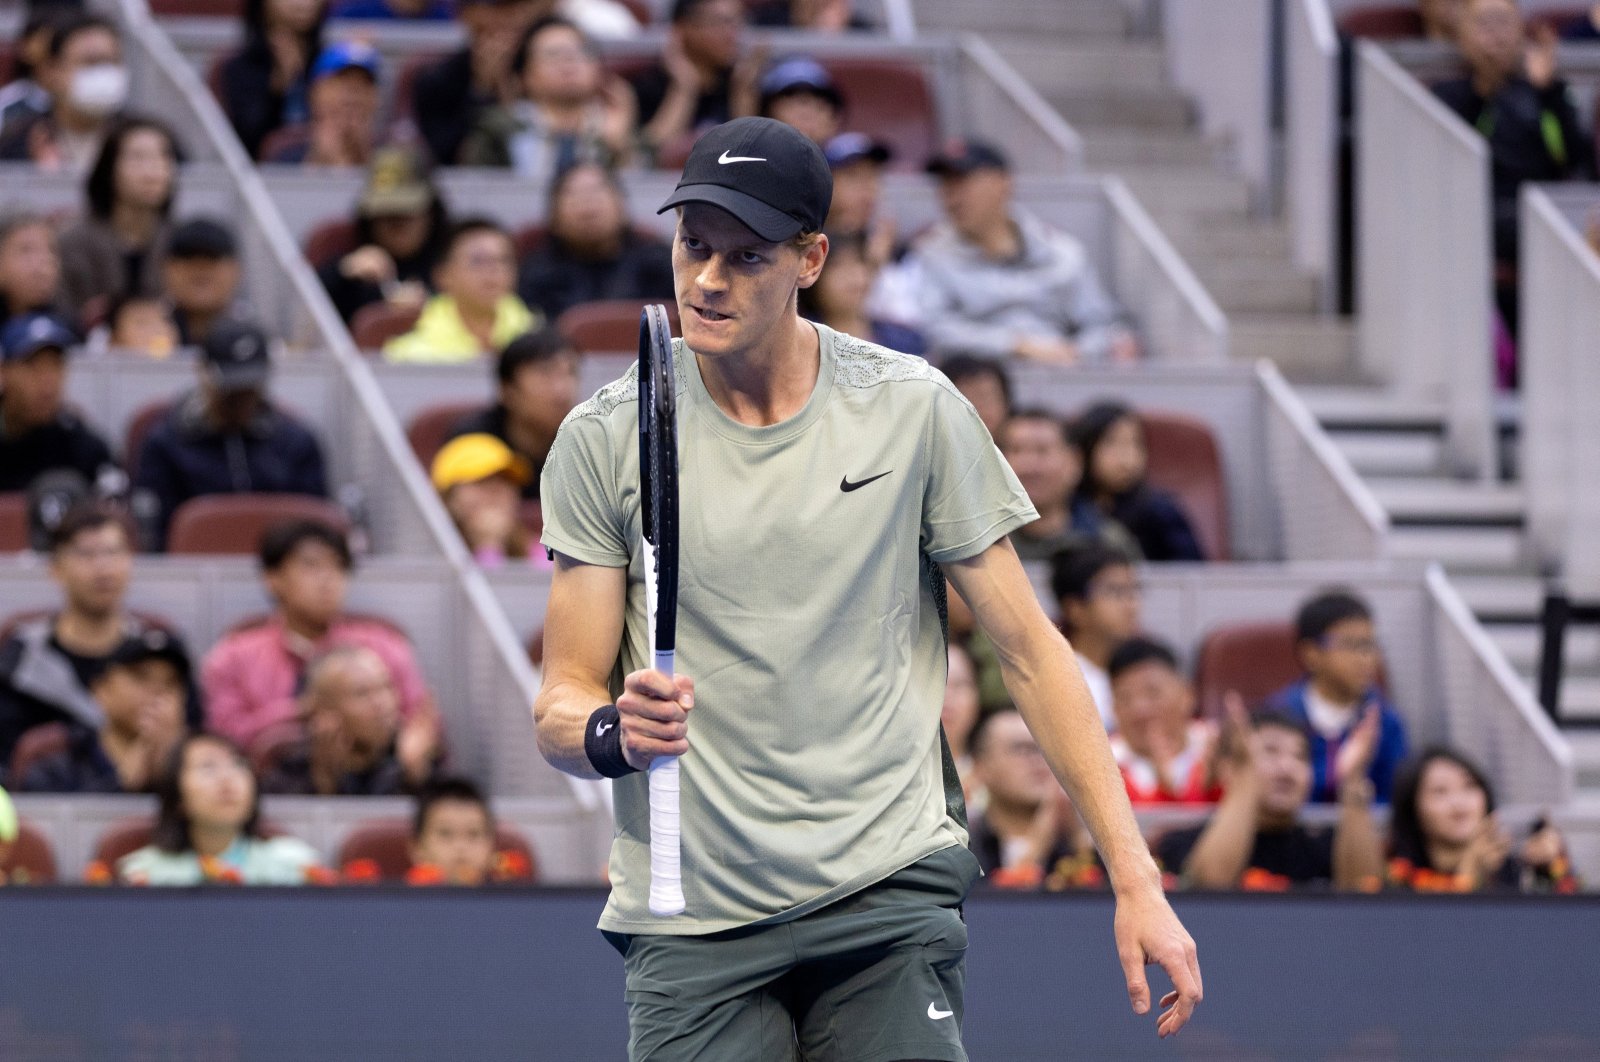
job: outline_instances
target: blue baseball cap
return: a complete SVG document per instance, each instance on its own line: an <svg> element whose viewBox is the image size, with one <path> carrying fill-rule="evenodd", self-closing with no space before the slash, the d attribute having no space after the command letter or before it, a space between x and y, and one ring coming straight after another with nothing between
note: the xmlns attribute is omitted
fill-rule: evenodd
<svg viewBox="0 0 1600 1062"><path fill-rule="evenodd" d="M808 92L828 100L837 109L843 109L844 100L833 78L823 65L809 56L797 55L778 60L762 76L759 85L762 108L779 96L794 92Z"/></svg>
<svg viewBox="0 0 1600 1062"><path fill-rule="evenodd" d="M893 152L887 145L862 132L842 132L830 139L824 146L824 154L831 169L837 169L858 161L866 160L882 165L893 157Z"/></svg>
<svg viewBox="0 0 1600 1062"><path fill-rule="evenodd" d="M373 46L363 41L340 41L329 45L319 54L309 73L308 81L313 84L325 77L351 69L359 69L369 75L375 82L379 80L382 58Z"/></svg>
<svg viewBox="0 0 1600 1062"><path fill-rule="evenodd" d="M78 336L60 319L48 313L32 313L15 317L0 330L0 358L7 362L24 360L44 349L55 349L66 352L78 344Z"/></svg>

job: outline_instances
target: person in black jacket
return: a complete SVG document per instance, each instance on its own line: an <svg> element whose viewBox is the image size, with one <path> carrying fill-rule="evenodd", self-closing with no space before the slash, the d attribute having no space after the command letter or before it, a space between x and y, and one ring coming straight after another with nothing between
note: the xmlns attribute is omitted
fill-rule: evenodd
<svg viewBox="0 0 1600 1062"><path fill-rule="evenodd" d="M512 68L517 47L525 30L541 15L549 13L553 5L546 0L460 0L457 17L467 32L468 46L417 74L412 91L412 107L417 126L437 165L455 165L466 137L486 109L514 96Z"/></svg>
<svg viewBox="0 0 1600 1062"><path fill-rule="evenodd" d="M25 491L39 474L65 468L79 473L89 484L96 481L103 469L115 467L108 444L63 404L67 352L77 345L77 338L61 320L46 314L29 314L13 318L0 332L0 491Z"/></svg>
<svg viewBox="0 0 1600 1062"><path fill-rule="evenodd" d="M1133 535L1144 557L1150 561L1195 561L1205 559L1188 518L1173 495L1146 483L1147 455L1142 427L1136 412L1118 402L1101 402L1086 410L1073 425L1073 435L1083 455L1084 473L1077 493Z"/></svg>
<svg viewBox="0 0 1600 1062"><path fill-rule="evenodd" d="M498 402L457 422L449 437L482 433L498 438L526 463L531 475L522 492L525 501L539 499L539 477L556 433L567 414L577 403L580 392L579 356L569 339L550 326L521 336L505 346L497 361Z"/></svg>
<svg viewBox="0 0 1600 1062"><path fill-rule="evenodd" d="M672 299L674 291L670 247L663 241L635 232L629 221L623 190L614 172L597 163L579 163L561 172L551 184L548 210L549 228L545 241L522 262L517 290L523 301L553 320L568 308L584 302L609 299Z"/></svg>
<svg viewBox="0 0 1600 1062"><path fill-rule="evenodd" d="M156 542L163 545L173 512L184 502L202 495L259 492L328 495L322 448L310 430L271 402L266 393L271 367L266 335L254 325L228 320L215 325L203 345L198 388L180 400L151 430L139 455L135 485L156 500Z"/></svg>
<svg viewBox="0 0 1600 1062"><path fill-rule="evenodd" d="M247 0L244 12L245 41L241 50L223 63L220 73L221 103L246 151L255 158L265 138L277 129L308 120L308 72L322 49L322 35L326 12L326 0Z"/></svg>

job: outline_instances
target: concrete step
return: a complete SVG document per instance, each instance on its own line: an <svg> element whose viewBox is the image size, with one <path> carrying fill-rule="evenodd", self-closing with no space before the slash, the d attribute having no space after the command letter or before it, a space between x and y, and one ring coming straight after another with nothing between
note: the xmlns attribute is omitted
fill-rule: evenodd
<svg viewBox="0 0 1600 1062"><path fill-rule="evenodd" d="M1230 313L1289 314L1312 314L1318 309L1320 290L1315 278L1297 273L1288 263L1265 259L1207 259L1190 262L1199 279L1223 310Z"/></svg>
<svg viewBox="0 0 1600 1062"><path fill-rule="evenodd" d="M916 20L919 31L955 31L1033 33L1055 35L1119 37L1128 32L1129 20L1126 8L1117 0L1011 0L977 3L972 0L916 0Z"/></svg>
<svg viewBox="0 0 1600 1062"><path fill-rule="evenodd" d="M1531 622L1513 623L1485 623L1484 629L1500 648L1513 667L1531 676L1536 673L1542 651L1542 633L1538 624ZM1564 649L1564 663L1570 673L1600 674L1600 630L1590 627L1570 627L1567 634Z"/></svg>
<svg viewBox="0 0 1600 1062"><path fill-rule="evenodd" d="M1281 222L1244 217L1220 216L1186 216L1167 211L1161 204L1152 204L1147 207L1178 250L1191 262L1213 259L1269 259L1288 264L1292 253L1288 230Z"/></svg>
<svg viewBox="0 0 1600 1062"><path fill-rule="evenodd" d="M1175 131L1187 130L1193 126L1195 117L1192 101L1186 96L1172 89L1125 91L1118 88L1046 93L1046 98L1069 123L1083 130L1093 127L1124 126Z"/></svg>
<svg viewBox="0 0 1600 1062"><path fill-rule="evenodd" d="M1526 513L1526 495L1520 486L1511 484L1465 482L1444 477L1385 477L1369 476L1366 483L1396 523L1521 527Z"/></svg>
<svg viewBox="0 0 1600 1062"><path fill-rule="evenodd" d="M1587 728L1564 729L1564 735L1572 748L1575 781L1579 788L1600 789L1600 731ZM1600 810L1600 794L1585 794L1587 803L1593 801L1596 806L1596 810Z"/></svg>
<svg viewBox="0 0 1600 1062"><path fill-rule="evenodd" d="M1141 127L1090 127L1082 131L1086 163L1094 170L1118 170L1124 168L1159 167L1184 167L1202 171L1217 167L1227 157L1228 147L1225 141L1184 130L1148 129Z"/></svg>
<svg viewBox="0 0 1600 1062"><path fill-rule="evenodd" d="M1442 563L1451 570L1486 571L1515 569L1522 561L1523 535L1519 528L1442 526L1401 526L1391 528L1389 552L1395 559Z"/></svg>
<svg viewBox="0 0 1600 1062"><path fill-rule="evenodd" d="M1301 397L1315 417L1330 430L1358 430L1362 429L1442 432L1445 409L1442 403L1422 401L1399 395L1381 385L1349 387L1308 387L1302 390Z"/></svg>
<svg viewBox="0 0 1600 1062"><path fill-rule="evenodd" d="M1248 361L1271 359L1296 385L1313 381L1353 382L1357 377L1353 331L1347 319L1306 314L1254 314L1234 313L1229 315L1233 357Z"/></svg>
<svg viewBox="0 0 1600 1062"><path fill-rule="evenodd" d="M1042 95L1103 92L1109 85L1122 89L1141 88L1159 92L1166 84L1165 57L1161 42L1145 39L1065 38L1036 33L1022 35L984 31L984 38Z"/></svg>
<svg viewBox="0 0 1600 1062"><path fill-rule="evenodd" d="M1168 210L1202 215L1243 214L1249 207L1249 186L1242 178L1212 170L1177 167L1128 167L1118 168L1115 172L1126 181L1129 187L1142 203L1160 203Z"/></svg>
<svg viewBox="0 0 1600 1062"><path fill-rule="evenodd" d="M1600 674L1574 674L1569 670L1563 677L1560 695L1560 717L1563 722L1586 724L1600 723ZM1537 696L1537 681L1535 669L1528 668L1518 671ZM1600 785L1600 767L1591 767L1584 770L1593 780L1585 784ZM1588 728L1579 726L1568 730L1569 734Z"/></svg>
<svg viewBox="0 0 1600 1062"><path fill-rule="evenodd" d="M1327 430L1331 438L1350 461L1356 472L1364 475L1436 475L1442 470L1442 440L1438 434L1412 431L1346 431L1331 427Z"/></svg>
<svg viewBox="0 0 1600 1062"><path fill-rule="evenodd" d="M1529 625L1537 623L1544 599L1544 582L1536 575L1517 572L1451 572L1450 579L1465 603L1482 621L1499 625L1512 623Z"/></svg>

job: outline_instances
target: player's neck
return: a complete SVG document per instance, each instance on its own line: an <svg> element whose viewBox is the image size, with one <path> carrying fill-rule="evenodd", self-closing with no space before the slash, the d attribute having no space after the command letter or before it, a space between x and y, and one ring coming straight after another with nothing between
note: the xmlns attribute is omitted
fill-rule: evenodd
<svg viewBox="0 0 1600 1062"><path fill-rule="evenodd" d="M729 418L747 426L762 427L780 423L801 412L815 388L820 368L820 342L816 330L808 323L794 316L791 325L779 325L775 335L755 349L715 359L696 355L702 378L710 397Z"/></svg>

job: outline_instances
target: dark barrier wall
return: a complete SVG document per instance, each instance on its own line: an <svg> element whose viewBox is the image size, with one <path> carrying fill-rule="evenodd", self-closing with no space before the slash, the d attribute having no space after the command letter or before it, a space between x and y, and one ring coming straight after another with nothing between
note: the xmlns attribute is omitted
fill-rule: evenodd
<svg viewBox="0 0 1600 1062"><path fill-rule="evenodd" d="M8 1062L99 1060L364 1060L436 1062L621 1060L626 1048L619 959L592 928L603 897L588 891L459 892L448 890L149 891L0 889L0 1058ZM966 1038L975 1062L1076 1059L1269 1060L1504 1059L1577 1061L1600 1058L1600 902L1593 900L1184 896L1178 907L1200 943L1208 997L1195 1024L1171 1043L1158 1044L1153 1022L1130 1014L1110 937L1111 903L1099 895L977 898L967 908L971 937Z"/></svg>

